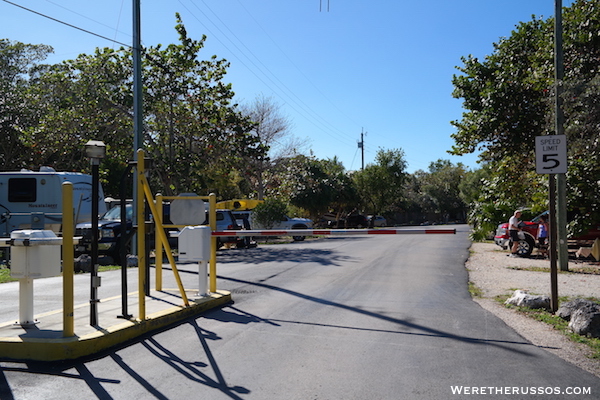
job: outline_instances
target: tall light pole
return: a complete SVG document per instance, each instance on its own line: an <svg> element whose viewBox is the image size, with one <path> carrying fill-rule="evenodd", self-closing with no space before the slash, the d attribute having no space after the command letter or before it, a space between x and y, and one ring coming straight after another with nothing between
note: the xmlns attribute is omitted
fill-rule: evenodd
<svg viewBox="0 0 600 400"><path fill-rule="evenodd" d="M140 0L133 0L133 41L132 45L133 65L133 117L134 121L133 160L137 162L137 150L143 148L143 110L142 106L141 47L141 25L140 16L141 12L140 5ZM138 199L138 191L137 166L133 181L133 199ZM145 221L138 221L137 214L137 202L134 200L133 207L134 210L132 223L134 227L141 223ZM137 233L132 240L132 246L135 255L137 253L136 239Z"/></svg>

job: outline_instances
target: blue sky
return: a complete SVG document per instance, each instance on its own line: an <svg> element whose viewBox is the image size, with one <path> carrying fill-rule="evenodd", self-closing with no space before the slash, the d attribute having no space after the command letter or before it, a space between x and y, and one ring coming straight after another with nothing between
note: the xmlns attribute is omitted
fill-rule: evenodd
<svg viewBox="0 0 600 400"><path fill-rule="evenodd" d="M453 143L450 136L455 130L449 122L460 118L462 113L461 101L453 98L451 81L462 56L473 55L482 58L492 52L494 42L509 35L519 22L531 20L532 14L546 18L554 16L554 0L439 0L417 1L386 0L141 0L142 41L145 46L176 43L175 12L180 13L190 36L199 39L203 33L208 36L202 59L214 55L232 62L225 80L232 83L238 102L250 102L258 95L272 97L292 123L292 134L308 143L308 147L317 158L338 158L349 171L361 168L361 154L357 144L364 130L365 164L372 163L378 149L403 149L410 173L420 169L426 170L432 161L445 158L473 169L478 167L476 154L458 157L447 154ZM96 47L120 47L120 45L44 18L0 0L0 37L27 43L52 45L56 52L47 61L53 63L72 58L82 53L92 53ZM130 44L132 39L132 0L9 0L20 5L119 42ZM573 1L563 0L563 6L569 6Z"/></svg>

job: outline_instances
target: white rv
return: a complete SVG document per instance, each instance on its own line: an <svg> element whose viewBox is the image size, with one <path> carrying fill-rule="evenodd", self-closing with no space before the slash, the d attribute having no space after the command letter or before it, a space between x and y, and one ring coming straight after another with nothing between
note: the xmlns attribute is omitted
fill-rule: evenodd
<svg viewBox="0 0 600 400"><path fill-rule="evenodd" d="M75 223L91 221L92 195L92 176L74 172L56 172L52 167L42 167L39 172L28 170L22 170L18 172L0 172L0 237L9 237L12 231L22 229L45 229L60 232L62 222L62 183L68 181L73 184L73 191L74 215ZM98 207L99 215L107 211L101 186L99 190Z"/></svg>

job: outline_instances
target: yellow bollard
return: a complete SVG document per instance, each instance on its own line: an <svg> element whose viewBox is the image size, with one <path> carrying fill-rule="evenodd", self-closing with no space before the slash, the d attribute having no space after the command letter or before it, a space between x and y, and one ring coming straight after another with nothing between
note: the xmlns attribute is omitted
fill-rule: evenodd
<svg viewBox="0 0 600 400"><path fill-rule="evenodd" d="M62 229L63 283L63 337L70 337L74 336L74 250L73 239L74 235L73 196L73 184L65 181L62 185Z"/></svg>
<svg viewBox="0 0 600 400"><path fill-rule="evenodd" d="M162 290L162 278L163 244L159 234L155 233L155 288L158 292ZM155 220L159 221L161 224L165 222L162 221L163 213L163 196L160 194L156 194L156 203L157 215L154 216ZM155 225L155 230L159 228L160 224Z"/></svg>
<svg viewBox="0 0 600 400"><path fill-rule="evenodd" d="M210 293L216 293L217 289L217 281L216 277L217 273L216 268L216 262L217 240L216 236L211 236L211 246L210 269L209 273L210 277ZM217 230L216 211L216 195L212 192L209 196L209 222L210 228L213 232Z"/></svg>

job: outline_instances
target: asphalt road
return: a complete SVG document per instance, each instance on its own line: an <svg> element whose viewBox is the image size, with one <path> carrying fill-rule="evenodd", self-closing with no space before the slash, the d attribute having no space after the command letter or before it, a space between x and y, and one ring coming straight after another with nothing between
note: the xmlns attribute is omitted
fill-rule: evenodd
<svg viewBox="0 0 600 400"><path fill-rule="evenodd" d="M459 226L457 235L386 235L351 237L333 237L283 245L264 245L254 249L219 252L218 288L230 290L235 303L87 360L64 363L0 363L0 399L12 399L363 399L556 398L597 399L600 392L600 380L592 375L529 343L498 319L471 300L467 288L468 277L464 267L469 245L466 226ZM186 274L192 277L195 273L192 265ZM460 389L464 395L452 394Z"/></svg>

